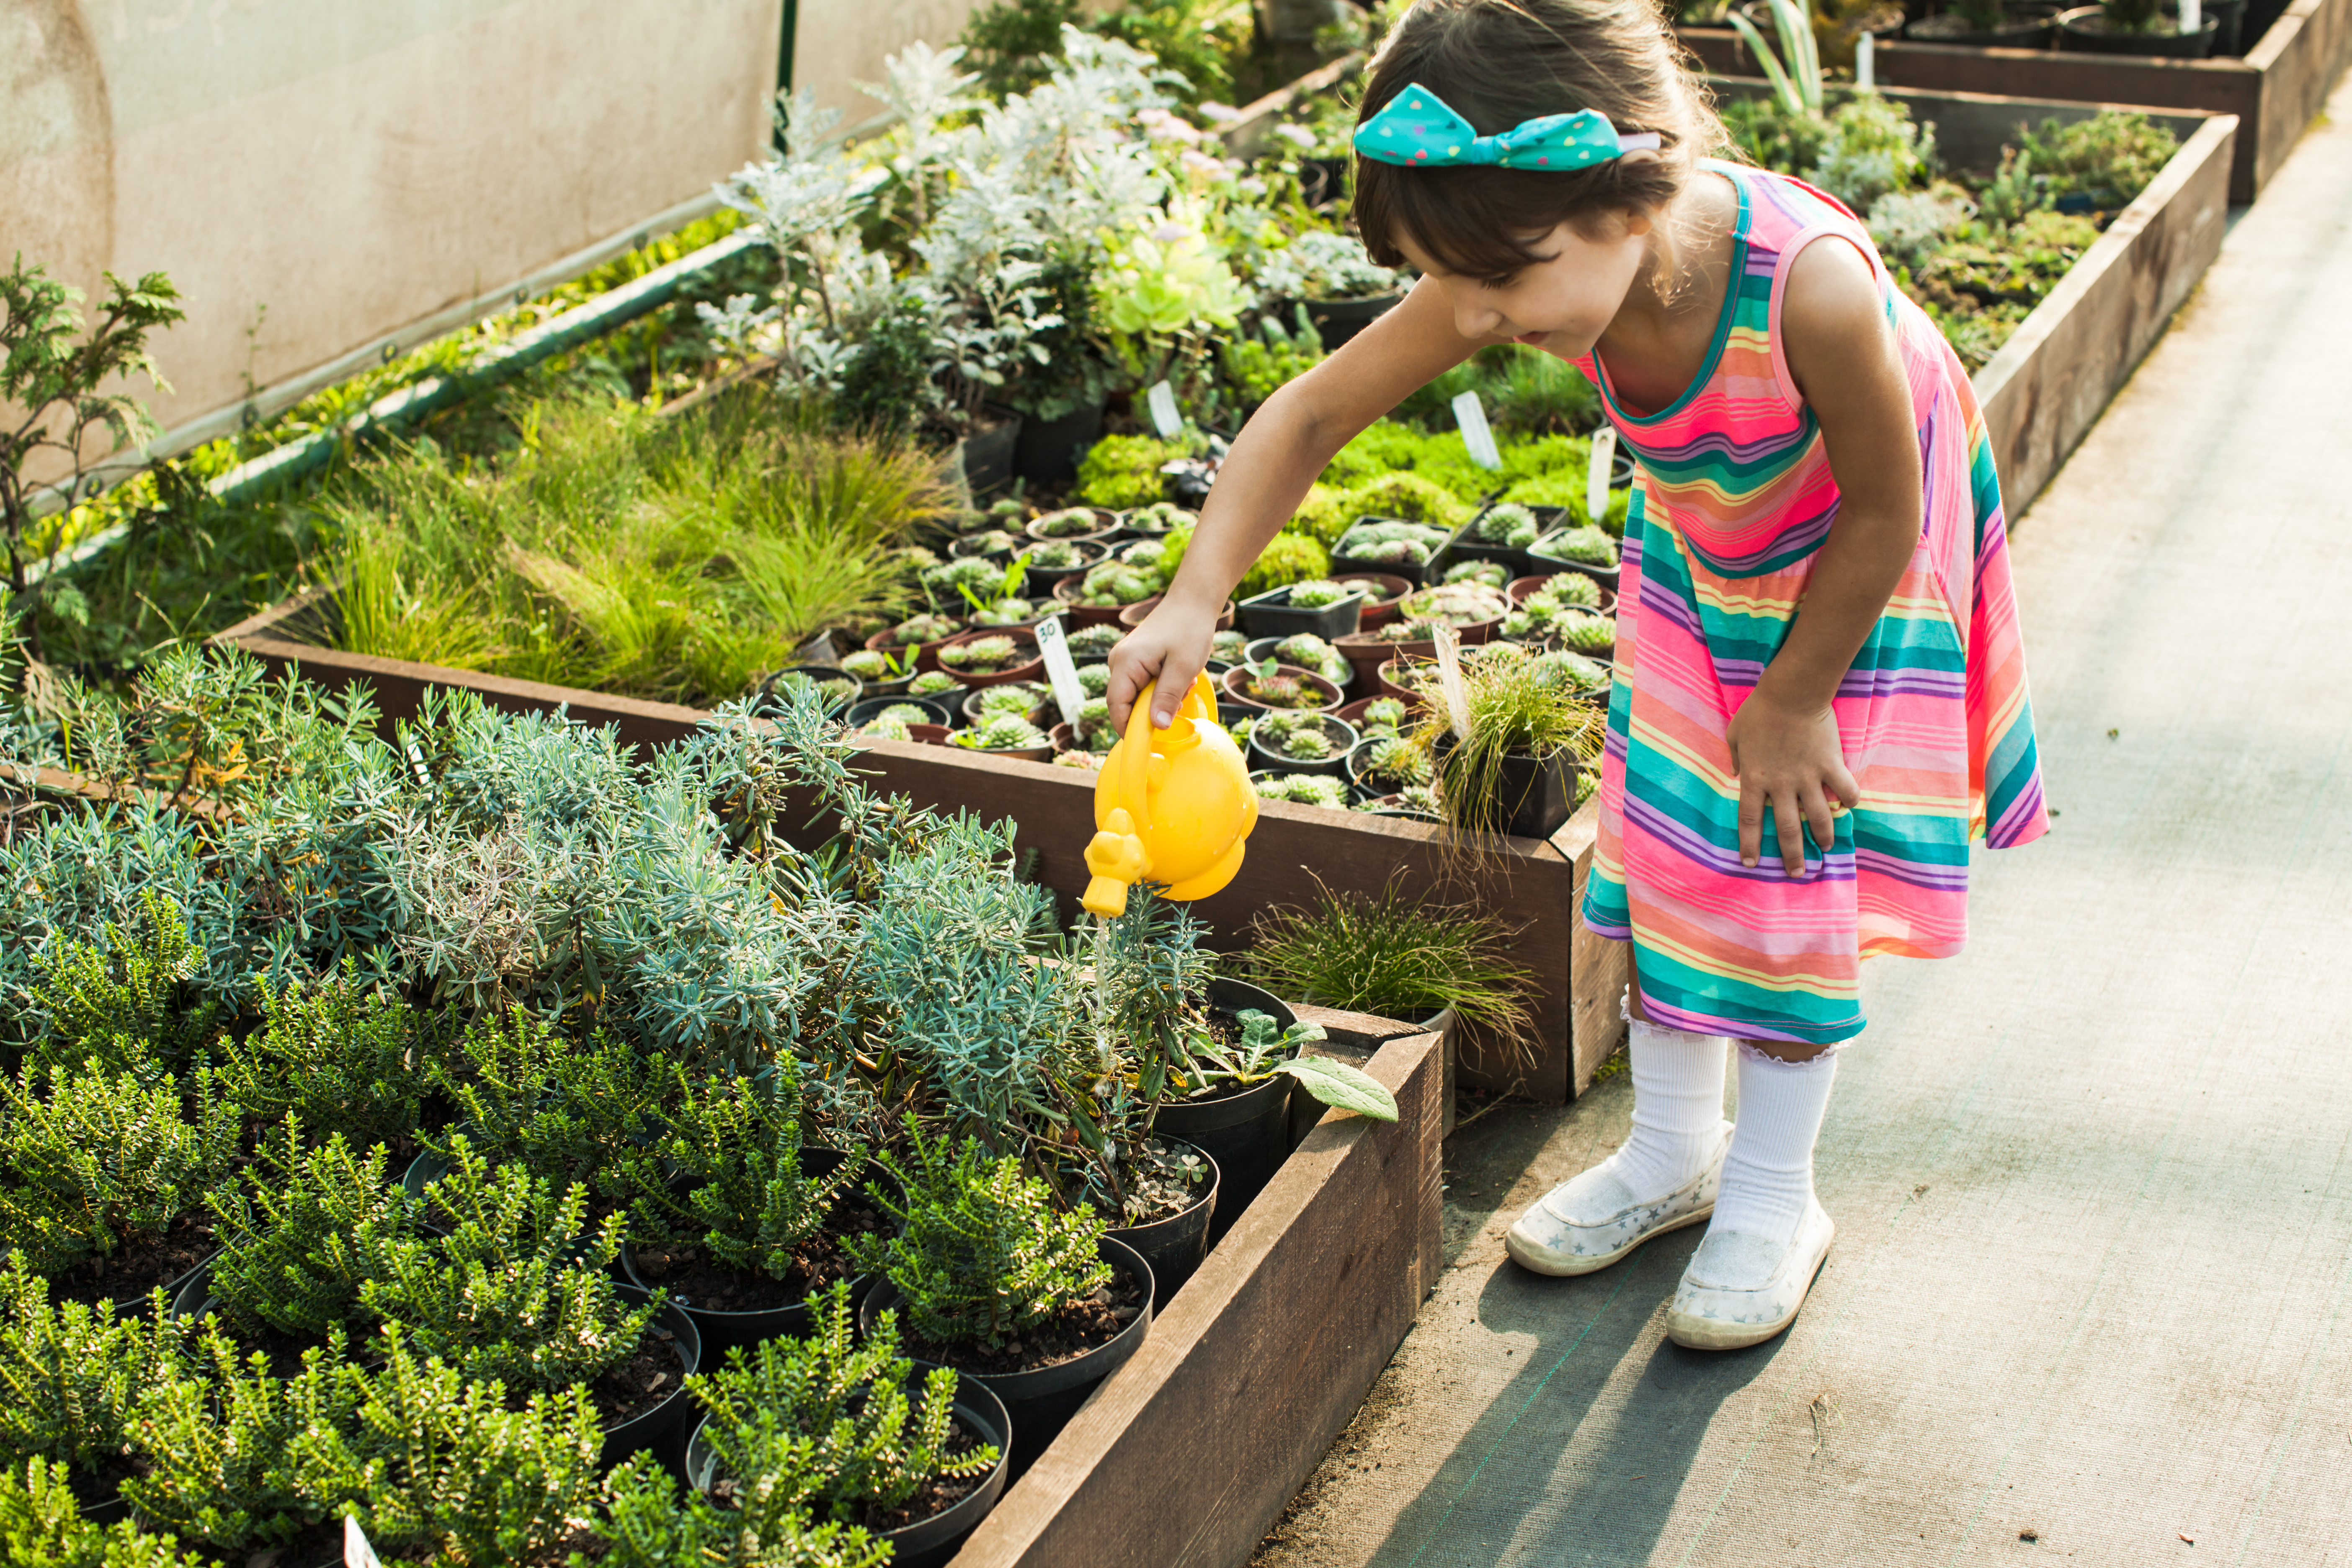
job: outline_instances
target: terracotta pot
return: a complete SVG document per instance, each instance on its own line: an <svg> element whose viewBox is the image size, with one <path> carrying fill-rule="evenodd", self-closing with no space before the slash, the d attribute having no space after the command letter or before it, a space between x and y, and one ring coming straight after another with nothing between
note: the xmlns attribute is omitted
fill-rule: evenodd
<svg viewBox="0 0 2352 1568"><path fill-rule="evenodd" d="M909 645L894 645L889 640L890 629L887 628L866 639L863 646L866 650L888 653L902 659L911 653L914 662L909 668L911 673L936 667L935 651L951 638L942 638Z"/></svg>
<svg viewBox="0 0 2352 1568"><path fill-rule="evenodd" d="M1076 577L1066 577L1055 585L1052 597L1060 607L1072 630L1097 625L1118 624L1122 611L1132 606L1118 605L1102 606L1082 605L1076 602L1076 595L1084 582L1082 574ZM1150 599L1138 603L1156 603L1159 596L1155 595Z"/></svg>
<svg viewBox="0 0 2352 1568"><path fill-rule="evenodd" d="M1329 712L1339 707L1343 694L1336 684L1300 667L1278 664L1278 673L1293 677L1312 686L1326 700L1311 707L1284 710L1300 712ZM1225 672L1222 679L1223 687L1220 701L1252 711L1270 710L1266 704L1251 700L1242 693L1241 688L1252 676L1250 669L1237 668Z"/></svg>
<svg viewBox="0 0 2352 1568"><path fill-rule="evenodd" d="M1025 627L992 627L975 629L959 634L928 649L919 661L919 669L944 669L965 687L980 687L1041 678L1044 667L1042 656L1037 654L1035 631ZM1028 649L1032 656L1023 664L992 673L968 673L942 663L939 656L946 647L971 642L990 636L1007 636Z"/></svg>
<svg viewBox="0 0 2352 1568"><path fill-rule="evenodd" d="M1120 528L1118 514L1108 509L1098 508L1084 508L1096 514L1097 527L1084 534L1052 534L1039 531L1039 524L1045 520L1041 517L1024 524L1023 531L1031 540L1043 542L1057 539L1072 542L1099 542L1108 541ZM1055 510L1082 510L1077 508L1055 509Z"/></svg>
<svg viewBox="0 0 2352 1568"><path fill-rule="evenodd" d="M1368 595L1360 614L1358 631L1374 631L1396 618L1398 612L1397 602L1414 589L1414 584L1401 576L1379 572L1336 574L1331 580L1343 584L1360 584L1366 585Z"/></svg>

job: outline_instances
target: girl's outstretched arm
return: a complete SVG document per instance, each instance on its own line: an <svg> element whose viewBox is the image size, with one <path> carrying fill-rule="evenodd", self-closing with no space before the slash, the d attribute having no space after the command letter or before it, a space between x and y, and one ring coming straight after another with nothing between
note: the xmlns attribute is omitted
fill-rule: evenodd
<svg viewBox="0 0 2352 1568"><path fill-rule="evenodd" d="M1216 479L1172 585L1148 618L1112 650L1108 694L1113 728L1123 734L1133 701L1150 689L1155 725L1164 728L1206 660L1215 618L1234 587L1294 512L1311 484L1344 445L1413 392L1492 340L1464 338L1455 329L1451 308L1434 283L1423 278L1402 301L1310 371L1275 392L1239 434Z"/></svg>
<svg viewBox="0 0 2352 1568"><path fill-rule="evenodd" d="M1835 521L1817 556L1798 614L1780 651L1731 721L1727 736L1740 785L1739 848L1744 865L1758 864L1768 804L1785 874L1794 878L1803 871L1803 824L1823 847L1833 842L1832 797L1851 808L1859 792L1843 755L1831 701L1900 582L1918 542L1924 509L1924 483L1915 416L1900 351L1869 263L1850 245L1826 239L1809 246L1791 267L1783 314L1784 353L1799 390L1817 416L1841 498Z"/></svg>

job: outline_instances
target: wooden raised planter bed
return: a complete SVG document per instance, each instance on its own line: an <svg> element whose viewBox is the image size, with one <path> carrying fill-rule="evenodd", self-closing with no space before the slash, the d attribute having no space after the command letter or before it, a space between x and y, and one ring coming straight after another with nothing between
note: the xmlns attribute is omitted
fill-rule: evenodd
<svg viewBox="0 0 2352 1568"><path fill-rule="evenodd" d="M1933 121L1944 161L1963 168L1991 168L2021 125L2036 126L2046 118L2072 123L2114 107L2138 108L2179 136L2181 147L2142 194L2124 210L1972 381L1988 426L2010 522L2013 527L2156 341L2218 254L2226 226L2229 175L2240 122L2235 117L2105 103L2062 102L1980 93L1888 89L1919 121ZM1761 79L1725 79L1710 83L1725 96L1761 96L1770 89Z"/></svg>
<svg viewBox="0 0 2352 1568"><path fill-rule="evenodd" d="M2181 59L1883 41L1876 48L1876 73L1881 86L2195 110L2238 116L2240 123L2229 184L2229 201L2242 205L2253 201L2323 107L2331 86L2352 61L2352 0L2294 0L2240 58ZM1760 74L1738 35L1729 28L1678 28L1681 40L1714 74L1742 77Z"/></svg>
<svg viewBox="0 0 2352 1568"><path fill-rule="evenodd" d="M1468 1031L1457 1042L1461 1081L1556 1101L1573 1098L1622 1037L1616 1000L1625 980L1624 948L1589 935L1578 916L1583 878L1590 866L1597 814L1590 805L1546 842L1508 838L1490 862L1473 868L1447 852L1443 831L1431 825L1264 801L1241 874L1229 888L1196 906L1219 945L1237 946L1259 910L1311 900L1318 878L1336 891L1377 894L1395 877L1410 889L1478 900L1521 926L1514 955L1538 976L1535 1059L1516 1063ZM514 712L564 710L585 723L615 726L624 742L646 749L687 737L706 715L692 708L341 652L290 639L286 623L320 612L323 595L314 589L252 616L213 639L330 688L368 684L386 723L414 716L426 689L472 690L498 710ZM1082 854L1091 835L1095 774L946 747L865 741L865 768L880 788L906 795L918 805L1013 818L1020 849L1034 854L1033 879L1055 891L1068 918L1088 879Z"/></svg>

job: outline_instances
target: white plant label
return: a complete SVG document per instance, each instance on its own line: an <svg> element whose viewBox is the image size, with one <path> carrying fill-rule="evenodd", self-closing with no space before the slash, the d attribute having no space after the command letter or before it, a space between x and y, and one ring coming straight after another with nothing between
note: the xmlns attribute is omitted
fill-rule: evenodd
<svg viewBox="0 0 2352 1568"><path fill-rule="evenodd" d="M1591 521L1597 524L1605 516L1609 503L1609 479L1618 434L1613 426L1605 425L1592 437L1586 489L1587 510Z"/></svg>
<svg viewBox="0 0 2352 1568"><path fill-rule="evenodd" d="M383 1568L382 1563L354 1516L346 1513L343 1549L343 1563L346 1568Z"/></svg>
<svg viewBox="0 0 2352 1568"><path fill-rule="evenodd" d="M2202 19L2201 11L2201 0L2179 0L2179 30L2181 35L2194 37L2201 31Z"/></svg>
<svg viewBox="0 0 2352 1568"><path fill-rule="evenodd" d="M1462 393L1452 400L1452 408L1473 461L1482 468L1492 470L1501 468L1502 459L1477 392L1474 390Z"/></svg>
<svg viewBox="0 0 2352 1568"><path fill-rule="evenodd" d="M1856 38L1855 79L1857 87L1864 91L1874 90L1874 36L1865 31ZM2185 5L2193 5L2198 0L2181 0Z"/></svg>
<svg viewBox="0 0 2352 1568"><path fill-rule="evenodd" d="M1050 684L1064 721L1076 727L1085 699L1066 640L1062 619L1057 616L1040 621L1034 630Z"/></svg>
<svg viewBox="0 0 2352 1568"><path fill-rule="evenodd" d="M1157 433L1164 440L1173 440L1181 433L1182 426L1171 384L1164 379L1148 389L1146 399L1149 413Z"/></svg>

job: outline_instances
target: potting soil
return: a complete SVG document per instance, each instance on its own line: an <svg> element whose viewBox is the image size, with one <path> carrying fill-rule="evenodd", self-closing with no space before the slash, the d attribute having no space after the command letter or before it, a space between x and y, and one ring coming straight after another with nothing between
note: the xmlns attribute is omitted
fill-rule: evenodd
<svg viewBox="0 0 2352 1568"><path fill-rule="evenodd" d="M594 1378L587 1389L603 1422L609 1428L645 1414L678 1391L681 1378L675 1332L655 1321L649 1323L631 1356Z"/></svg>
<svg viewBox="0 0 2352 1568"><path fill-rule="evenodd" d="M212 1254L215 1247L210 1219L193 1215L176 1218L162 1236L135 1237L113 1255L88 1259L57 1277L51 1283L51 1300L92 1304L106 1297L125 1304L142 1300L156 1288L170 1285Z"/></svg>
<svg viewBox="0 0 2352 1568"><path fill-rule="evenodd" d="M989 1376L1042 1370L1071 1360L1110 1342L1134 1321L1147 1303L1147 1293L1136 1279L1122 1270L1115 1272L1109 1283L992 1351L969 1341L940 1343L907 1330L902 1336L908 1352L918 1358L943 1363L961 1370Z"/></svg>

